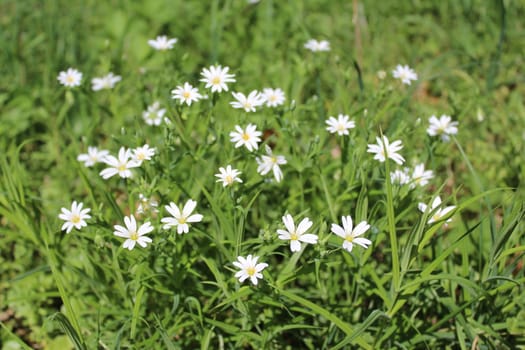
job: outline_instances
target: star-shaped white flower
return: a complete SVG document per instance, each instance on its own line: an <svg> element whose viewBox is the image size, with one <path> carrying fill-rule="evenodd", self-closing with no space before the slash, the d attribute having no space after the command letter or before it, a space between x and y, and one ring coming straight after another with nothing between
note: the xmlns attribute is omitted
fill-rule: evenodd
<svg viewBox="0 0 525 350"><path fill-rule="evenodd" d="M443 142L448 142L450 139L450 135L455 135L458 131L458 121L452 121L451 117L446 115L442 115L439 119L436 116L432 115L429 120L430 125L427 129L428 135L433 136L440 136Z"/></svg>
<svg viewBox="0 0 525 350"><path fill-rule="evenodd" d="M360 222L354 229L353 224L351 216L343 216L342 221L343 227L339 226L340 225L334 223L331 227L331 231L340 237L344 239L342 248L351 253L354 243L361 246L366 249L372 242L365 238L359 236L363 235L371 226L365 221Z"/></svg>
<svg viewBox="0 0 525 350"><path fill-rule="evenodd" d="M203 217L202 215L197 213L192 215L192 213L196 206L197 202L190 199L186 203L181 211L177 205L172 202L164 208L173 216L171 217L165 217L160 220L164 224L163 228L167 230L176 225L178 234L187 233L189 232L189 227L188 223L193 223L202 221Z"/></svg>
<svg viewBox="0 0 525 350"><path fill-rule="evenodd" d="M81 162L84 162L85 167L90 167L99 162L102 162L109 153L109 151L105 150L100 150L99 151L97 147L88 146L88 153L86 154L81 154L77 156L77 160Z"/></svg>
<svg viewBox="0 0 525 350"><path fill-rule="evenodd" d="M274 176L277 182L281 181L283 177L283 174L279 166L287 163L287 162L284 156L280 155L274 155L271 149L268 145L265 145L265 149L267 154L256 158L258 165L257 172L263 176L267 174L271 171L273 171Z"/></svg>
<svg viewBox="0 0 525 350"><path fill-rule="evenodd" d="M133 150L132 159L134 161L141 165L144 160L151 160L151 157L155 156L156 148L150 148L148 144L146 144L141 147L136 148Z"/></svg>
<svg viewBox="0 0 525 350"><path fill-rule="evenodd" d="M313 52L331 51L330 50L330 44L328 41L324 40L318 41L314 39L309 39L304 45L305 48Z"/></svg>
<svg viewBox="0 0 525 350"><path fill-rule="evenodd" d="M98 91L104 89L113 89L116 83L120 81L121 81L121 76L115 75L111 72L107 75L102 77L93 78L91 82L92 82L92 90L94 91Z"/></svg>
<svg viewBox="0 0 525 350"><path fill-rule="evenodd" d="M77 204L77 202L73 200L71 207L71 211L65 208L61 208L61 212L58 216L60 219L65 221L60 230L65 230L68 235L74 227L79 230L83 227L87 226L86 219L92 218L88 214L91 210L90 208L82 209L83 203L81 202Z"/></svg>
<svg viewBox="0 0 525 350"><path fill-rule="evenodd" d="M401 66L403 65L397 65L395 69L392 71L393 77L401 80L403 84L410 85L412 80L415 81L418 79L417 73L407 65Z"/></svg>
<svg viewBox="0 0 525 350"><path fill-rule="evenodd" d="M236 272L235 277L239 279L239 282L243 282L249 278L253 285L258 285L258 280L263 278L261 271L269 265L265 263L257 263L259 257L257 256L248 255L246 258L238 255L237 261L233 262L234 266L240 269L240 271Z"/></svg>
<svg viewBox="0 0 525 350"><path fill-rule="evenodd" d="M199 93L197 88L195 88L186 81L183 86L178 86L173 90L171 91L172 99L179 100L182 105L185 102L189 107L193 102L196 102L204 97Z"/></svg>
<svg viewBox="0 0 525 350"><path fill-rule="evenodd" d="M162 122L164 118L164 114L166 113L166 109L164 109L160 108L160 103L157 101L152 104L153 105L148 106L147 110L143 112L143 118L145 122L149 125L159 126Z"/></svg>
<svg viewBox="0 0 525 350"><path fill-rule="evenodd" d="M348 130L355 127L355 122L349 119L348 115L339 114L336 120L332 115L325 121L328 126L326 129L331 133L336 133L341 136L350 134Z"/></svg>
<svg viewBox="0 0 525 350"><path fill-rule="evenodd" d="M402 143L399 139L390 144L388 138L383 135L382 138L376 137L377 144L368 144L368 153L375 153L374 159L378 160L381 162L385 162L387 153L389 159L394 160L397 164L402 165L405 160L401 155L396 153L403 148Z"/></svg>
<svg viewBox="0 0 525 350"><path fill-rule="evenodd" d="M227 167L226 168L222 167L219 168L219 173L215 174L215 175L219 179L215 182L222 182L223 187L229 186L236 182L242 183L243 181L238 176L242 173L236 169L232 169L231 165L227 165Z"/></svg>
<svg viewBox="0 0 525 350"><path fill-rule="evenodd" d="M73 87L80 86L82 78L82 73L76 69L72 68L69 68L65 71L61 71L56 79L60 82L59 83L67 87Z"/></svg>
<svg viewBox="0 0 525 350"><path fill-rule="evenodd" d="M256 130L256 125L252 124L248 124L244 130L238 125L235 126L235 131L230 132L230 141L235 143L235 147L238 148L244 145L251 153L254 149L258 149L258 144L261 140L260 136L262 136L262 132Z"/></svg>
<svg viewBox="0 0 525 350"><path fill-rule="evenodd" d="M398 169L393 172L390 173L391 183L395 184L402 185L409 183L411 178L409 174L409 170L408 168L404 168L403 170Z"/></svg>
<svg viewBox="0 0 525 350"><path fill-rule="evenodd" d="M135 246L137 244L144 248L148 245L147 244L152 242L152 239L146 236L145 235L153 231L154 229L150 222L143 223L137 230L137 223L135 217L132 215L125 217L124 218L125 227L118 225L114 225L114 235L119 237L126 238L123 244L123 248L128 248L126 249L132 250Z"/></svg>
<svg viewBox="0 0 525 350"><path fill-rule="evenodd" d="M99 173L105 180L113 176L118 174L121 178L127 178L132 177L132 173L130 169L135 167L139 167L141 165L135 160L131 159L131 150L121 147L118 154L118 159L111 155L106 156L103 161L110 166Z"/></svg>
<svg viewBox="0 0 525 350"><path fill-rule="evenodd" d="M163 35L161 36L157 36L156 39L150 40L148 40L148 44L153 48L156 50L161 51L169 50L173 48L175 43L177 43L177 38L170 38L170 40L167 36Z"/></svg>
<svg viewBox="0 0 525 350"><path fill-rule="evenodd" d="M244 109L247 112L255 112L257 107L265 103L265 101L261 94L256 90L252 90L247 97L243 93L237 92L231 92L236 101L230 102L230 105L234 108Z"/></svg>
<svg viewBox="0 0 525 350"><path fill-rule="evenodd" d="M311 220L307 217L302 220L296 228L294 222L293 217L288 214L284 216L283 215L282 220L287 230L278 229L277 232L279 234L278 238L282 240L290 240L290 248L292 252L297 252L301 250L301 242L312 244L317 244L318 236L314 234L307 234L306 232L310 229L313 224Z"/></svg>
<svg viewBox="0 0 525 350"><path fill-rule="evenodd" d="M434 177L433 172L433 171L429 170L425 170L425 166L423 162L420 164L416 165L411 176L410 188L414 188L417 186L424 186L430 182L428 181Z"/></svg>
<svg viewBox="0 0 525 350"><path fill-rule="evenodd" d="M204 68L201 74L203 78L199 80L206 83L205 88L211 88L211 92L217 92L228 91L228 87L226 83L236 82L234 74L228 74L229 67L225 67L223 68L219 65L215 66L211 66L207 69L208 68Z"/></svg>
<svg viewBox="0 0 525 350"><path fill-rule="evenodd" d="M438 207L440 207L442 202L440 196L436 196L431 205L430 208L424 203L418 203L418 209L423 213L428 211L431 215L431 216L427 223L430 224L438 221L448 215L451 211L455 209L455 206L448 206L442 209ZM453 219L449 218L451 219L446 220L447 223Z"/></svg>
<svg viewBox="0 0 525 350"><path fill-rule="evenodd" d="M274 89L270 88L264 88L262 94L262 96L266 104L266 106L271 107L276 107L280 105L284 104L285 99L285 95L283 90L279 88Z"/></svg>

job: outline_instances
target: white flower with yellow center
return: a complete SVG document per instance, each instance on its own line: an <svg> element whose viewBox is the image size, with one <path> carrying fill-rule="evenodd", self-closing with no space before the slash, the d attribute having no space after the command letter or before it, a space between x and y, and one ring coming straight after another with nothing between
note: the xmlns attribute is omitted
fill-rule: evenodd
<svg viewBox="0 0 525 350"><path fill-rule="evenodd" d="M353 224L351 216L343 216L342 219L343 228L337 224L332 224L331 231L340 237L344 239L342 247L349 252L351 252L354 244L359 245L366 249L372 242L369 240L360 236L366 232L371 226L365 221L360 222L354 229Z"/></svg>
<svg viewBox="0 0 525 350"><path fill-rule="evenodd" d="M81 154L77 156L77 160L81 162L84 162L85 167L90 167L99 162L102 162L105 158L105 157L109 155L109 151L105 150L100 150L99 151L97 147L94 147L88 146L88 153L86 154Z"/></svg>
<svg viewBox="0 0 525 350"><path fill-rule="evenodd" d="M150 148L148 144L146 144L141 147L136 148L133 150L132 159L140 165L141 165L143 161L147 160L151 160L151 157L155 156L156 148Z"/></svg>
<svg viewBox="0 0 525 350"><path fill-rule="evenodd" d="M113 176L118 174L121 178L128 178L132 177L132 173L130 169L135 167L139 167L141 165L135 160L131 159L131 150L121 147L118 154L118 159L111 155L106 156L103 161L110 166L99 173L105 180Z"/></svg>
<svg viewBox="0 0 525 350"><path fill-rule="evenodd" d="M107 76L92 79L92 89L93 91L97 91L105 89L113 89L116 83L120 81L121 81L121 76L115 75L111 72L106 75Z"/></svg>
<svg viewBox="0 0 525 350"><path fill-rule="evenodd" d="M262 136L262 132L256 130L256 125L252 124L248 124L244 130L238 125L235 126L235 131L230 132L230 141L235 143L236 148L243 146L244 145L251 153L254 149L258 149L258 144L261 140L260 136Z"/></svg>
<svg viewBox="0 0 525 350"><path fill-rule="evenodd" d="M264 97L256 90L252 90L247 97L243 93L237 92L232 92L232 96L237 100L229 103L234 108L243 109L247 112L255 112L257 107L262 105L265 101Z"/></svg>
<svg viewBox="0 0 525 350"><path fill-rule="evenodd" d="M309 39L304 45L305 48L313 52L317 52L330 51L330 44L328 41L324 40L318 41L314 39Z"/></svg>
<svg viewBox="0 0 525 350"><path fill-rule="evenodd" d="M411 178L409 174L409 169L407 168L402 169L404 170L397 169L393 172L390 173L390 175L391 183L399 185L403 185L409 183Z"/></svg>
<svg viewBox="0 0 525 350"><path fill-rule="evenodd" d="M202 221L203 217L201 214L192 214L192 213L196 206L197 202L190 199L186 203L181 211L177 205L172 202L164 208L173 216L160 219L164 224L163 228L167 230L175 226L177 227L177 233L180 234L189 232L189 227L188 223L193 223Z"/></svg>
<svg viewBox="0 0 525 350"><path fill-rule="evenodd" d="M60 230L66 230L66 233L70 233L73 228L75 228L79 230L83 227L87 226L86 219L90 219L92 217L88 213L92 210L88 208L82 210L83 204L82 202L78 203L73 200L71 207L71 211L65 208L61 208L61 212L58 216L60 219L65 221Z"/></svg>
<svg viewBox="0 0 525 350"><path fill-rule="evenodd" d="M204 97L198 92L198 89L194 87L187 82L185 82L183 86L178 86L173 90L171 91L172 99L179 100L181 104L185 103L189 106L193 103Z"/></svg>
<svg viewBox="0 0 525 350"><path fill-rule="evenodd" d="M328 126L326 129L331 133L336 133L341 136L350 134L348 130L355 127L355 122L350 120L348 115L339 114L337 119L331 116L325 121Z"/></svg>
<svg viewBox="0 0 525 350"><path fill-rule="evenodd" d="M82 77L82 73L76 69L72 68L69 68L65 71L61 71L56 79L60 82L59 83L67 87L75 87L80 85L81 83Z"/></svg>
<svg viewBox="0 0 525 350"><path fill-rule="evenodd" d="M211 88L211 92L217 92L228 91L228 87L226 83L236 82L234 74L228 74L229 67L222 68L219 64L218 66L211 66L207 69L208 68L204 68L201 74L203 78L199 80L206 83L205 88Z"/></svg>
<svg viewBox="0 0 525 350"><path fill-rule="evenodd" d="M267 155L263 155L256 158L258 165L257 172L263 176L267 174L271 171L273 171L274 176L277 182L281 181L283 177L283 174L279 166L287 163L287 162L284 156L280 155L274 155L271 149L268 145L265 145Z"/></svg>
<svg viewBox="0 0 525 350"><path fill-rule="evenodd" d="M428 211L431 215L427 223L430 224L439 221L448 215L452 211L455 209L455 206L448 206L442 209L438 207L440 207L442 202L440 196L437 196L433 201L430 208L424 203L418 203L418 209L424 213ZM450 222L453 219L449 218L451 219L446 220L446 223Z"/></svg>
<svg viewBox="0 0 525 350"><path fill-rule="evenodd" d="M262 96L266 104L266 106L271 107L276 107L283 104L285 100L285 95L283 90L279 88L275 89L269 88L264 88L262 94Z"/></svg>
<svg viewBox="0 0 525 350"><path fill-rule="evenodd" d="M302 220L296 228L294 222L293 217L288 214L282 217L282 220L285 225L287 230L278 229L277 232L279 234L278 238L282 240L290 240L290 248L292 252L297 252L301 250L301 241L309 244L317 244L318 236L314 234L309 234L305 233L310 229L313 224L307 217Z"/></svg>
<svg viewBox="0 0 525 350"><path fill-rule="evenodd" d="M164 118L164 114L166 113L166 109L164 109L160 108L160 103L157 101L152 104L153 105L148 106L147 110L143 112L143 118L145 122L149 125L159 126L162 122Z"/></svg>
<svg viewBox="0 0 525 350"><path fill-rule="evenodd" d="M428 135L433 136L440 136L443 142L448 142L450 139L450 135L455 135L458 131L458 121L452 121L452 117L445 115L441 115L439 119L436 116L432 115L429 120L430 125L427 129Z"/></svg>
<svg viewBox="0 0 525 350"><path fill-rule="evenodd" d="M126 238L123 244L123 248L128 248L126 249L132 250L135 246L137 244L144 248L148 245L147 244L152 242L152 239L144 235L153 231L154 229L150 222L143 223L137 230L137 223L135 217L132 215L125 217L124 218L125 227L118 225L114 225L114 235L119 237Z"/></svg>
<svg viewBox="0 0 525 350"><path fill-rule="evenodd" d="M265 263L257 263L259 257L257 256L248 255L246 258L238 255L237 261L233 262L234 266L240 269L240 271L236 272L235 277L239 279L239 282L243 282L249 278L253 285L258 285L258 280L263 278L261 271L269 265Z"/></svg>
<svg viewBox="0 0 525 350"><path fill-rule="evenodd" d="M218 180L215 182L222 182L223 187L229 186L236 182L242 183L243 181L238 176L242 173L236 169L233 169L230 164L226 168L222 167L219 168L219 173L215 174L215 177L218 177Z"/></svg>
<svg viewBox="0 0 525 350"><path fill-rule="evenodd" d="M169 38L168 40L168 37L164 35L160 36L157 36L156 39L148 40L148 44L153 48L156 50L161 51L169 50L173 48L175 43L177 43L177 38Z"/></svg>
<svg viewBox="0 0 525 350"><path fill-rule="evenodd" d="M392 71L393 77L401 80L403 84L410 85L412 80L415 81L418 79L417 73L407 65L401 66L403 65L397 65L395 69Z"/></svg>
<svg viewBox="0 0 525 350"><path fill-rule="evenodd" d="M377 144L368 144L368 153L375 153L374 159L378 160L381 162L385 162L387 156L401 166L405 160L401 155L396 153L403 148L402 143L399 139L390 144L388 138L383 135L382 138L376 137Z"/></svg>
<svg viewBox="0 0 525 350"><path fill-rule="evenodd" d="M429 170L425 170L425 166L423 162L420 164L416 165L411 176L410 186L413 190L416 186L424 186L430 182L428 181L434 177L433 172L433 171Z"/></svg>

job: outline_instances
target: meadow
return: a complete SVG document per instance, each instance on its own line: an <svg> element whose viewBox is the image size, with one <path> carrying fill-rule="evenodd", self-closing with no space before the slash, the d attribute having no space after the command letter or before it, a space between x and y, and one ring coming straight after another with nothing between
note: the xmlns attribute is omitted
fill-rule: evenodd
<svg viewBox="0 0 525 350"><path fill-rule="evenodd" d="M239 0L182 1L176 0L122 1L0 0L0 349L525 349L525 86L525 3L511 0L384 1L362 0L249 1Z"/></svg>

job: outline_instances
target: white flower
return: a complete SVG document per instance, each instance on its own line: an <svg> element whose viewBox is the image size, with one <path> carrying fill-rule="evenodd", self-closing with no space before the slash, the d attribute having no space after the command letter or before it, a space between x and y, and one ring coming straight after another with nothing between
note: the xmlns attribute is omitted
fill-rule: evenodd
<svg viewBox="0 0 525 350"><path fill-rule="evenodd" d="M185 82L183 86L177 86L176 89L171 91L172 99L180 100L181 105L185 102L189 107L194 100L196 102L203 97L199 92L197 88L193 88L188 82Z"/></svg>
<svg viewBox="0 0 525 350"><path fill-rule="evenodd" d="M81 154L77 156L77 160L83 162L86 167L90 167L99 162L102 162L107 155L109 155L109 151L105 150L100 150L99 151L97 147L94 147L88 146L88 153L86 154Z"/></svg>
<svg viewBox="0 0 525 350"><path fill-rule="evenodd" d="M360 222L354 229L353 224L351 216L343 216L342 219L343 228L337 224L332 224L331 231L340 237L344 239L342 248L351 253L354 243L361 246L366 249L372 242L365 238L359 237L367 231L371 226L365 221Z"/></svg>
<svg viewBox="0 0 525 350"><path fill-rule="evenodd" d="M243 282L249 278L253 285L257 285L259 279L263 278L261 271L269 265L265 263L257 263L259 257L257 256L248 255L246 258L238 255L237 261L233 262L234 266L240 269L234 276L239 279L239 282Z"/></svg>
<svg viewBox="0 0 525 350"><path fill-rule="evenodd" d="M328 41L324 40L318 41L314 39L309 39L304 45L305 48L311 50L312 52L329 51L330 51L330 44Z"/></svg>
<svg viewBox="0 0 525 350"><path fill-rule="evenodd" d="M151 160L151 157L155 156L156 148L150 148L148 144L146 144L141 147L136 148L133 150L132 159L134 161L141 165L144 160Z"/></svg>
<svg viewBox="0 0 525 350"><path fill-rule="evenodd" d="M430 224L436 222L440 220L453 210L455 209L455 206L449 206L442 209L438 208L442 204L440 196L437 196L433 201L429 209L425 203L419 203L418 208L421 212L425 212L428 210L430 214L432 214L430 218L427 223ZM449 223L452 219L451 218L445 221Z"/></svg>
<svg viewBox="0 0 525 350"><path fill-rule="evenodd" d="M166 113L166 109L161 109L160 107L160 103L157 101L152 104L153 105L148 106L147 110L143 112L143 118L148 125L152 125L159 126L162 122L164 118L164 114Z"/></svg>
<svg viewBox="0 0 525 350"><path fill-rule="evenodd" d="M402 185L409 183L410 181L409 169L405 167L402 171L398 169L393 172L390 173L391 183L395 184Z"/></svg>
<svg viewBox="0 0 525 350"><path fill-rule="evenodd" d="M318 236L314 234L306 234L306 232L313 225L312 221L308 218L304 218L299 224L296 229L292 215L287 214L287 215L282 217L282 220L287 230L278 229L277 232L279 234L278 238L282 240L290 240L290 248L292 252L297 252L301 250L301 242L312 244L317 244Z"/></svg>
<svg viewBox="0 0 525 350"><path fill-rule="evenodd" d="M439 119L432 115L429 119L430 124L427 130L428 135L433 136L441 136L442 141L447 142L450 140L450 135L455 135L458 131L458 121L452 121L451 117L446 115L442 115Z"/></svg>
<svg viewBox="0 0 525 350"><path fill-rule="evenodd" d="M168 39L168 37L163 35L161 36L157 36L156 39L150 40L148 40L148 44L153 48L160 51L168 50L173 48L175 43L177 43L177 38L172 38Z"/></svg>
<svg viewBox="0 0 525 350"><path fill-rule="evenodd" d="M230 102L230 105L235 108L243 108L247 112L255 112L257 107L263 104L265 101L261 94L256 90L252 90L247 97L243 93L237 92L232 92L233 97L238 101Z"/></svg>
<svg viewBox="0 0 525 350"><path fill-rule="evenodd" d="M86 219L90 219L92 217L88 213L92 210L88 208L82 210L83 204L82 202L78 203L73 200L71 207L71 211L65 208L61 208L61 212L58 216L60 219L65 221L60 230L66 230L66 233L70 233L73 227L79 230L83 227L87 226Z"/></svg>
<svg viewBox="0 0 525 350"><path fill-rule="evenodd" d="M434 171L429 170L425 170L425 166L424 163L423 163L416 165L411 176L411 179L410 188L415 188L417 185L422 186L426 186L424 185L428 184L428 181L434 177L433 172Z"/></svg>
<svg viewBox="0 0 525 350"><path fill-rule="evenodd" d="M135 217L132 215L124 217L124 222L126 227L119 225L114 225L114 235L119 237L126 238L123 244L123 248L131 250L135 247L135 244L139 244L141 247L145 248L147 244L152 242L152 239L144 235L153 231L154 229L150 222L143 223L137 230L137 225Z"/></svg>
<svg viewBox="0 0 525 350"><path fill-rule="evenodd" d="M412 80L416 81L418 78L417 73L407 65L401 66L403 65L397 65L395 69L392 72L394 78L397 78L401 80L403 84L410 85L411 85L411 80Z"/></svg>
<svg viewBox="0 0 525 350"><path fill-rule="evenodd" d="M197 202L190 199L186 203L181 211L178 206L174 202L170 202L169 206L165 206L165 208L173 217L165 217L161 219L161 222L164 223L163 228L167 230L176 225L178 234L187 233L189 232L189 227L188 223L193 223L202 221L204 215L198 214L191 215L196 206Z"/></svg>
<svg viewBox="0 0 525 350"><path fill-rule="evenodd" d="M217 92L228 91L227 83L236 82L234 74L228 74L229 67L222 68L219 64L218 66L210 66L209 69L204 68L201 74L204 78L199 80L206 83L205 88L211 88L211 92Z"/></svg>
<svg viewBox="0 0 525 350"><path fill-rule="evenodd" d="M403 148L402 143L400 140L395 141L390 144L388 138L383 135L382 138L376 137L377 144L368 144L368 153L375 153L374 159L378 160L381 162L385 162L386 158L385 152L390 159L394 160L399 165L403 164L404 158L400 155L397 152Z"/></svg>
<svg viewBox="0 0 525 350"><path fill-rule="evenodd" d="M332 116L330 116L326 123L328 126L326 129L331 133L337 133L341 136L350 134L348 130L355 127L355 122L350 120L348 115L339 114L337 119Z"/></svg>
<svg viewBox="0 0 525 350"><path fill-rule="evenodd" d="M121 76L116 76L111 72L106 75L106 76L98 78L93 78L91 82L92 82L92 90L94 91L98 91L104 89L110 89L114 88L115 84L120 81L121 81Z"/></svg>
<svg viewBox="0 0 525 350"><path fill-rule="evenodd" d="M284 156L280 155L274 155L271 149L268 145L265 145L265 149L267 154L256 158L258 165L257 172L262 175L265 175L272 171L277 182L281 182L283 175L279 165L287 164L287 162Z"/></svg>
<svg viewBox="0 0 525 350"><path fill-rule="evenodd" d="M136 161L131 159L131 151L125 147L121 147L118 154L118 159L111 155L105 157L104 161L109 167L101 171L100 174L105 180L113 176L118 174L121 178L128 178L132 176L131 168L138 167L141 165Z"/></svg>
<svg viewBox="0 0 525 350"><path fill-rule="evenodd" d="M283 104L285 100L285 95L283 90L279 88L275 89L269 88L264 88L262 93L262 97L268 107L276 107Z"/></svg>
<svg viewBox="0 0 525 350"><path fill-rule="evenodd" d="M252 124L248 124L244 130L238 125L235 126L236 131L230 132L230 141L236 143L235 146L237 148L244 145L251 153L254 149L258 149L258 144L261 140L260 136L262 136L262 132L256 130L256 125Z"/></svg>
<svg viewBox="0 0 525 350"><path fill-rule="evenodd" d="M143 214L149 211L149 212L153 213L157 213L158 211L157 206L158 208L158 202L153 198L149 198L140 193L139 196L139 205L138 205L136 213L139 214Z"/></svg>
<svg viewBox="0 0 525 350"><path fill-rule="evenodd" d="M67 87L73 87L80 86L82 78L82 73L76 69L72 68L69 68L65 71L61 71L56 79L60 82L59 83Z"/></svg>
<svg viewBox="0 0 525 350"><path fill-rule="evenodd" d="M236 169L233 169L230 164L226 168L220 167L218 172L221 172L214 175L219 178L216 182L222 182L223 187L225 187L231 185L236 181L240 183L244 182L238 176L242 173Z"/></svg>

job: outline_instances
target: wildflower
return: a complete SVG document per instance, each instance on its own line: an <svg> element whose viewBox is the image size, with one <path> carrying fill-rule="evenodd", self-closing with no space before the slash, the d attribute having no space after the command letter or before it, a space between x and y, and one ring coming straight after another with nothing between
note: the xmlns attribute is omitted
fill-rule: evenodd
<svg viewBox="0 0 525 350"><path fill-rule="evenodd" d="M455 135L458 131L458 121L452 121L451 117L446 115L442 115L439 119L432 115L429 119L430 124L427 130L428 135L433 136L441 136L442 141L447 142L450 140L450 135Z"/></svg>
<svg viewBox="0 0 525 350"><path fill-rule="evenodd" d="M94 91L98 91L104 89L113 89L116 83L120 81L121 81L121 76L116 76L111 72L106 75L106 76L98 78L93 78L91 82L92 82L92 90Z"/></svg>
<svg viewBox="0 0 525 350"><path fill-rule="evenodd" d="M434 171L429 170L425 170L425 166L424 163L423 163L416 165L411 176L411 181L410 188L415 188L417 185L422 186L426 186L424 185L428 184L428 181L434 177L433 172Z"/></svg>
<svg viewBox="0 0 525 350"><path fill-rule="evenodd" d="M126 238L123 244L123 248L131 250L135 247L135 244L139 244L141 247L145 248L147 244L152 242L152 239L144 235L153 231L154 229L150 222L143 223L137 230L137 223L135 217L132 215L125 217L124 218L125 227L118 225L114 225L114 235L119 237Z"/></svg>
<svg viewBox="0 0 525 350"><path fill-rule="evenodd" d="M109 151L105 150L100 150L99 151L97 147L94 147L88 146L88 153L86 154L81 154L77 156L77 160L83 162L86 167L90 167L99 162L102 162L107 155L109 155Z"/></svg>
<svg viewBox="0 0 525 350"><path fill-rule="evenodd" d="M100 174L105 180L113 176L118 174L121 178L128 178L132 176L130 168L139 167L140 163L135 160L131 159L131 151L125 147L121 147L118 154L118 159L111 155L105 157L104 161L109 167L101 171Z"/></svg>
<svg viewBox="0 0 525 350"><path fill-rule="evenodd" d="M304 47L307 49L311 50L312 52L329 51L330 51L330 44L328 41L324 40L318 41L314 39L310 39L305 43Z"/></svg>
<svg viewBox="0 0 525 350"><path fill-rule="evenodd" d="M404 163L404 158L396 152L403 148L402 143L400 140L395 141L390 144L387 137L383 135L382 138L376 137L377 144L368 144L368 153L375 153L374 159L378 160L381 162L385 162L386 159L386 155L400 165Z"/></svg>
<svg viewBox="0 0 525 350"><path fill-rule="evenodd" d="M236 169L233 169L230 164L226 168L220 167L219 170L220 173L214 175L219 178L216 182L222 182L223 187L225 187L231 185L236 181L240 183L244 182L238 176L242 173Z"/></svg>
<svg viewBox="0 0 525 350"><path fill-rule="evenodd" d="M238 125L235 126L236 131L230 132L230 137L231 142L236 142L235 147L238 148L244 145L251 153L254 149L258 149L258 144L261 140L260 136L262 136L261 132L256 130L256 125L252 124L248 124L244 130Z"/></svg>
<svg viewBox="0 0 525 350"><path fill-rule="evenodd" d="M145 144L144 146L136 148L133 150L132 159L134 161L141 165L144 160L151 160L151 157L155 156L156 148L150 148L148 144Z"/></svg>
<svg viewBox="0 0 525 350"><path fill-rule="evenodd" d="M386 78L387 73L383 70L380 70L377 72L377 76L379 80L382 80Z"/></svg>
<svg viewBox="0 0 525 350"><path fill-rule="evenodd" d="M178 206L174 202L170 202L169 206L165 206L166 210L173 216L171 217L166 217L161 219L161 222L165 224L163 227L165 229L169 229L176 225L178 234L187 233L189 232L189 227L188 223L201 222L203 217L201 214L191 214L195 208L197 204L197 202L190 199L186 203L181 211Z"/></svg>
<svg viewBox="0 0 525 350"><path fill-rule="evenodd" d="M82 209L83 203L81 202L77 204L77 202L73 200L71 207L71 211L65 208L61 208L61 212L58 216L60 219L65 221L60 230L66 230L66 233L69 234L73 228L73 227L79 230L83 227L87 226L86 219L92 218L88 214L91 210L90 208Z"/></svg>
<svg viewBox="0 0 525 350"><path fill-rule="evenodd" d="M290 248L292 252L296 252L301 250L301 246L300 242L303 242L311 244L317 244L318 236L314 234L306 234L306 231L313 225L312 221L308 218L304 218L295 229L294 221L292 216L288 214L288 215L282 217L283 222L287 230L278 229L277 232L280 236L278 238L282 240L290 240Z"/></svg>
<svg viewBox="0 0 525 350"><path fill-rule="evenodd" d="M337 133L341 136L350 134L348 130L355 127L355 122L350 120L348 115L339 114L337 119L331 116L330 115L329 119L325 121L328 126L326 129L331 133Z"/></svg>
<svg viewBox="0 0 525 350"><path fill-rule="evenodd" d="M219 64L218 66L210 66L209 69L204 68L201 74L203 78L199 80L206 83L205 88L211 88L211 92L217 92L228 91L227 83L236 82L234 74L228 74L229 67L222 68Z"/></svg>
<svg viewBox="0 0 525 350"><path fill-rule="evenodd" d="M395 69L392 72L394 78L397 78L401 80L403 84L410 85L411 85L411 80L412 80L416 81L418 78L417 73L407 65L401 66L403 65L397 65Z"/></svg>
<svg viewBox="0 0 525 350"><path fill-rule="evenodd" d="M141 192L139 195L139 204L137 208L137 214L143 214L147 212L157 213L158 211L157 206L158 208L158 202L153 198L149 198L144 195Z"/></svg>
<svg viewBox="0 0 525 350"><path fill-rule="evenodd" d="M173 48L175 43L177 43L177 38L172 38L168 39L168 37L164 35L160 36L157 36L156 39L150 40L148 40L148 44L153 48L156 50L161 51L169 50Z"/></svg>
<svg viewBox="0 0 525 350"><path fill-rule="evenodd" d="M181 105L185 102L189 107L194 100L196 102L203 97L199 92L197 88L193 88L189 83L185 82L183 86L178 86L173 90L171 91L172 99L180 100Z"/></svg>
<svg viewBox="0 0 525 350"><path fill-rule="evenodd" d="M76 69L72 68L69 68L65 71L61 71L56 79L60 82L59 83L67 87L73 87L80 86L82 78L82 73Z"/></svg>
<svg viewBox="0 0 525 350"><path fill-rule="evenodd" d="M418 203L418 209L423 213L428 210L432 215L427 223L430 224L436 222L440 220L453 210L455 209L455 206L448 206L442 209L438 208L442 204L440 196L437 196L433 201L430 208L424 203ZM446 220L447 223L453 219L449 218L451 219Z"/></svg>
<svg viewBox="0 0 525 350"><path fill-rule="evenodd" d="M271 148L267 145L265 145L265 148L267 155L262 155L261 157L257 157L256 160L258 164L257 172L262 175L265 175L272 171L277 182L281 182L283 175L279 165L287 164L287 162L284 156L280 155L273 155Z"/></svg>
<svg viewBox="0 0 525 350"><path fill-rule="evenodd" d="M257 256L248 255L246 258L238 255L237 261L233 262L234 266L240 269L234 276L239 279L239 282L243 282L249 278L253 285L257 285L259 279L263 278L261 271L269 265L265 263L257 263L259 257Z"/></svg>
<svg viewBox="0 0 525 350"><path fill-rule="evenodd" d="M409 183L410 181L409 169L405 167L402 171L398 169L393 172L390 173L391 183L395 184L402 185Z"/></svg>
<svg viewBox="0 0 525 350"><path fill-rule="evenodd" d="M264 88L262 94L262 96L265 102L268 107L276 107L283 104L285 100L285 95L283 90L279 88L275 89L269 88Z"/></svg>
<svg viewBox="0 0 525 350"><path fill-rule="evenodd" d="M350 252L352 251L354 243L361 246L366 249L372 242L365 238L359 237L367 231L371 226L365 221L360 222L354 229L353 224L351 216L343 216L342 219L343 228L337 224L332 224L331 231L340 237L344 239L343 248Z"/></svg>
<svg viewBox="0 0 525 350"><path fill-rule="evenodd" d="M159 126L162 122L167 109L161 109L160 107L160 103L157 101L152 104L153 105L148 106L147 110L143 112L143 118L148 125L152 125Z"/></svg>
<svg viewBox="0 0 525 350"><path fill-rule="evenodd" d="M243 93L237 92L232 92L233 97L237 100L229 103L234 108L243 108L247 112L255 112L257 107L261 105L265 102L264 98L261 95L257 90L252 90L247 97Z"/></svg>

